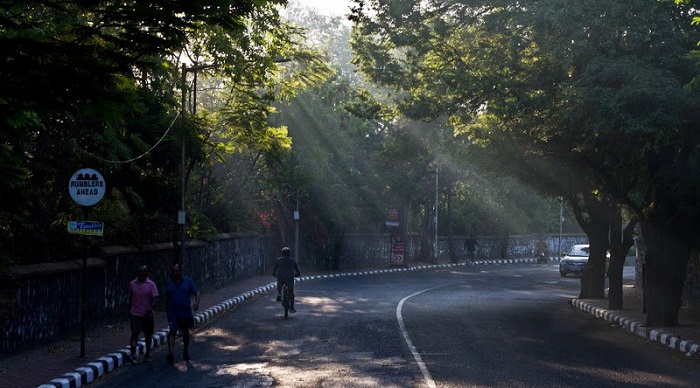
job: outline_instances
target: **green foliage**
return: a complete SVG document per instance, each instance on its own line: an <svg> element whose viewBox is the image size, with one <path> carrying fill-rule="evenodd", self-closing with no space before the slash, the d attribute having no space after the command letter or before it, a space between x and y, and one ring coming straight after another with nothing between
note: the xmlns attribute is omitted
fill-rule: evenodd
<svg viewBox="0 0 700 388"><path fill-rule="evenodd" d="M190 230L199 236L220 231L250 231L269 232L275 217L276 205L270 183L276 170L289 154L292 143L286 126L273 124L270 118L277 112L272 103L291 99L299 91L318 85L333 73L317 52L296 44L303 38L298 30L279 21L275 9L261 9L257 12L256 27L248 31L249 35L234 37L214 33L216 40L213 45L209 35L205 34L190 50L197 53L196 62L207 60L212 45L222 53L226 53L224 61L214 66L213 74L201 76L202 92L196 93L202 102L195 126L200 134L202 156L193 170L194 183L192 195L194 206L189 210L196 215L194 227L200 223L208 226Z"/></svg>
<svg viewBox="0 0 700 388"><path fill-rule="evenodd" d="M88 166L103 172L110 190L103 201L90 210L109 224L103 243L128 244L171 240L176 229L175 218L179 204L180 180L180 151L183 139L187 147L187 175L210 162L211 148L225 152L253 150L267 158L280 153L289 145L283 128L268 127L264 122L275 90L288 95L305 81L321 79L323 66L310 52L299 52L299 63L319 71L320 76L294 72L288 85L280 88L274 77L278 58L294 52L294 30L280 22L275 6L284 1L209 1L194 3L150 2L11 2L0 7L0 40L5 54L0 62L0 107L2 132L0 193L4 199L0 214L3 224L0 242L5 251L24 260L61 260L75 253L74 238L66 235L65 221L84 217L65 192L68 179L76 169ZM208 60L227 81L244 88L238 96L254 96L238 107L246 110L246 122L231 123L206 113L187 117L185 124L173 122L181 108L177 94L183 86L188 97L193 97L187 85L182 85L176 54L187 52L194 63ZM192 235L208 234L216 229L205 217L195 204L190 215ZM218 128L229 124L238 125L232 136L212 136ZM193 72L188 72L185 82L192 80ZM233 140L244 146L232 148Z"/></svg>
<svg viewBox="0 0 700 388"><path fill-rule="evenodd" d="M625 5L594 1L572 3L553 1L511 4L495 1L461 4L437 0L398 17L390 11L393 2L375 1L368 3L374 9L355 12L357 24L353 37L359 66L373 80L396 90L399 108L410 117L428 119L448 115L457 132L490 150L497 165L540 189L556 194L562 194L575 187L568 185L551 186L551 182L568 182L566 174L583 171L579 166L590 166L586 180L593 185L609 185L608 191L620 188L643 188L646 173L644 169L645 153L679 142L672 129L685 125L689 105L694 104L694 97L683 87L698 72L682 58L688 47L688 37L677 33L679 25L675 9L667 3L633 2ZM546 178L544 171L557 172L553 166L563 161L571 165L560 176Z"/></svg>
<svg viewBox="0 0 700 388"><path fill-rule="evenodd" d="M287 161L289 178L282 181L290 192L300 191L302 211L311 222L318 222L317 226L309 224L307 230L313 231L313 239L323 238L341 231L347 232L373 229L380 222L384 212L377 210L381 205L377 182L377 172L372 162L379 139L367 125L337 107L351 100L350 89L341 82L328 82L320 87L300 95L287 106L280 106L279 122L284 122L289 129L293 142L292 155ZM295 197L289 197L290 201L295 201Z"/></svg>
<svg viewBox="0 0 700 388"><path fill-rule="evenodd" d="M527 122L512 112L533 111L549 102L539 90L525 92L533 101L518 106L507 92L530 80L529 75L501 63L534 64L534 44L523 60L512 54L527 37L499 12L486 12L495 23L482 26L478 14L456 4L433 10L428 24L415 14L418 2L388 2L381 14L396 18L382 31L395 33L387 40L354 38L377 50L362 51L356 62L373 77L376 85L362 83L352 64L347 40L351 30L338 18L309 17L289 23L280 18L278 6L285 1L208 1L195 3L137 2L78 3L21 1L0 6L0 40L5 54L0 61L0 156L1 170L0 243L9 261L62 260L80 254L75 236L66 235L66 221L88 217L105 223L107 234L91 243L132 245L180 240L176 216L180 206L183 172L185 184L188 238L202 238L217 232L257 231L287 238L294 223L289 220L299 198L304 232L312 243L349 231L383 232L387 209L398 206L406 213L406 228L425 233L431 217L436 166L440 169L440 219L453 215L454 233L514 231L550 228L548 204L516 182L472 165L482 154L471 151L488 142L507 142L482 136L496 123L525 129ZM98 169L105 176L109 190L102 203L84 210L72 202L64 189L72 173L83 166ZM483 120L482 132L473 130L472 112L485 112L487 106L494 120ZM487 57L469 43L500 48ZM546 86L558 73L541 72L538 83ZM470 136L453 138L453 123ZM541 88L549 93L561 93L559 88ZM393 97L406 97L397 104L388 103ZM180 164L184 145L185 165ZM452 23L461 18L471 23Z"/></svg>

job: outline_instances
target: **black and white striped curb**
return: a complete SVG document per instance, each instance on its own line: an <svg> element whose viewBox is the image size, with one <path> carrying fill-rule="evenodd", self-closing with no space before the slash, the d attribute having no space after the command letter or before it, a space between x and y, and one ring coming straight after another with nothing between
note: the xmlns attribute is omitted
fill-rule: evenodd
<svg viewBox="0 0 700 388"><path fill-rule="evenodd" d="M126 347L118 351L99 358L82 367L53 379L49 382L41 385L36 388L75 388L92 382L109 372L128 363L126 356L131 355L130 346ZM342 273L305 276L297 278L296 282L313 280L352 276L360 276L396 272L412 271L470 265L490 265L536 263L536 259L506 259L502 260L484 260L467 263L428 264L409 267L396 267L392 268ZM243 303L276 289L276 281L226 300L194 315L195 327L211 320L219 314L236 307ZM167 327L153 334L154 347L167 343ZM145 341L141 340L138 345L134 356L145 353Z"/></svg>
<svg viewBox="0 0 700 388"><path fill-rule="evenodd" d="M572 299L571 302L572 307L576 308L589 313L598 318L617 324L628 331L646 339L657 342L684 353L688 357L700 355L700 345L689 340L685 340L673 334L667 333L661 330L648 328L643 324L639 322L620 315L613 311L600 308L579 299Z"/></svg>

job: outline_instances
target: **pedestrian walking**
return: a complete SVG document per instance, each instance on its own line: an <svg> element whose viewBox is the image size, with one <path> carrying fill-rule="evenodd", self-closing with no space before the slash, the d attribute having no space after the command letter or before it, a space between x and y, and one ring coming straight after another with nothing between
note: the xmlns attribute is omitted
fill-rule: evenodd
<svg viewBox="0 0 700 388"><path fill-rule="evenodd" d="M174 365L174 357L173 353L175 340L177 332L181 331L183 342L183 360L187 361L190 360L189 352L190 330L194 324L193 310L198 311L201 295L192 279L183 275L181 265L177 263L171 267L171 277L166 284L166 300L167 316L169 325L168 342L168 354L165 358L169 365ZM193 306L190 302L193 295L195 299Z"/></svg>
<svg viewBox="0 0 700 388"><path fill-rule="evenodd" d="M150 352L152 344L152 338L154 331L154 310L157 299L159 295L156 284L148 277L148 267L145 265L140 265L137 270L137 277L128 284L127 289L129 304L129 310L131 334L130 341L130 352L129 361L136 364L136 348L140 333L144 332L145 348L144 361L150 361Z"/></svg>
<svg viewBox="0 0 700 388"><path fill-rule="evenodd" d="M544 239L545 238L541 238L536 242L535 247L535 256L539 263L546 263L549 259L549 248L547 244Z"/></svg>

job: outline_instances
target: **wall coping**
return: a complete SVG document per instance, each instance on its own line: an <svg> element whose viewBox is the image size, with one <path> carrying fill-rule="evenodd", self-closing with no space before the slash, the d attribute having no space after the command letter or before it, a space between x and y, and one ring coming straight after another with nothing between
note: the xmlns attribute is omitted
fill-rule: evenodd
<svg viewBox="0 0 700 388"><path fill-rule="evenodd" d="M61 273L72 272L78 271L82 269L82 260L72 260L70 261L21 265L17 265L9 267L3 277L9 277L13 278L24 277L31 277ZM97 268L106 266L106 261L99 258L87 258L86 262L88 269L93 268Z"/></svg>
<svg viewBox="0 0 700 388"><path fill-rule="evenodd" d="M128 254L142 252L150 252L172 250L174 249L172 243L152 243L143 245L139 248L122 246L106 246L99 248L103 256L113 256L123 254ZM185 243L188 248L208 246L207 241L196 240L190 240ZM235 236L229 236L224 238L218 238L211 241L230 239Z"/></svg>
<svg viewBox="0 0 700 388"><path fill-rule="evenodd" d="M204 238L201 238L201 240L208 241L218 241L237 238L248 237L265 237L257 233L250 233L238 232L236 233L224 233L218 234Z"/></svg>

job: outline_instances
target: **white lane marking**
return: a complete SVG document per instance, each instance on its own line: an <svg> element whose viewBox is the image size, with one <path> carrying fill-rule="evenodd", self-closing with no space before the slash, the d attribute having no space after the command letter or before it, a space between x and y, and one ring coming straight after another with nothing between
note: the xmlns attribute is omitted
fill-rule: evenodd
<svg viewBox="0 0 700 388"><path fill-rule="evenodd" d="M407 344L423 375L427 385L430 388L435 388L437 387L421 357L417 350L413 344L405 327L402 316L402 308L405 301L422 293L446 286L453 283L451 283L427 289L417 292L402 299L397 306L396 313L397 320L402 334Z"/></svg>

